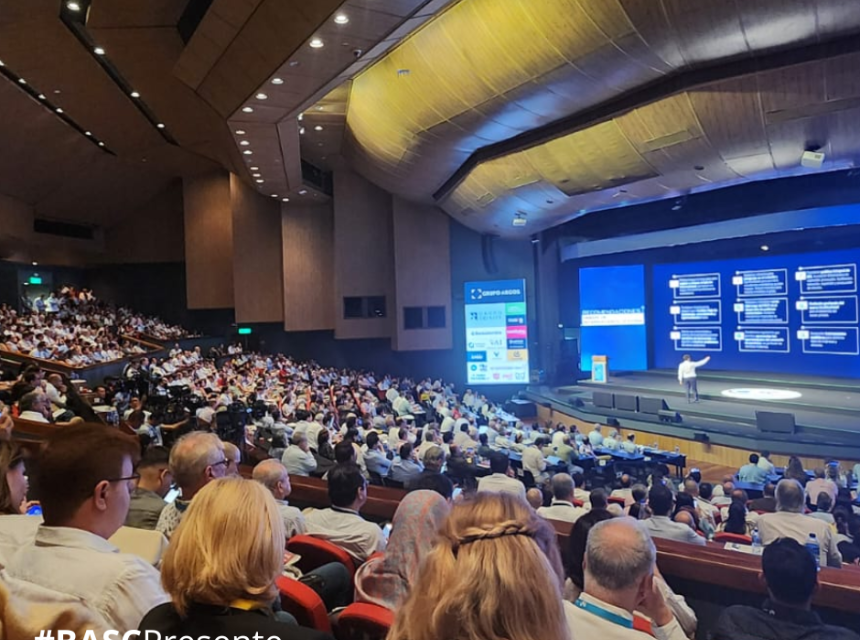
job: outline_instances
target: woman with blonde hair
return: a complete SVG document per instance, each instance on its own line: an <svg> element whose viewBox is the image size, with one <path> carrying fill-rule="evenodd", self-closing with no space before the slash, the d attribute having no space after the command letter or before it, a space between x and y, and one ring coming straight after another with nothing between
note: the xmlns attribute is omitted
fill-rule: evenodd
<svg viewBox="0 0 860 640"><path fill-rule="evenodd" d="M437 544L427 556L405 603L399 610L386 640L569 640L570 636L562 604L562 575L560 558L552 528L519 498L508 494L486 492L456 504L440 532Z"/></svg>
<svg viewBox="0 0 860 640"><path fill-rule="evenodd" d="M330 640L329 635L276 621L270 607L278 593L274 580L282 573L285 544L285 530L282 518L272 494L262 484L237 477L228 477L211 481L195 496L173 536L161 566L162 585L173 601L154 608L143 619L139 628L179 636L253 635L257 633L289 640Z"/></svg>

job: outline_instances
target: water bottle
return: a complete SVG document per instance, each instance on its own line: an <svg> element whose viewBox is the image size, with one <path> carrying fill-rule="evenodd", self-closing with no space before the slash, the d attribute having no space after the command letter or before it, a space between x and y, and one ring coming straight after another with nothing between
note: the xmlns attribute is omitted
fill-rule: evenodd
<svg viewBox="0 0 860 640"><path fill-rule="evenodd" d="M820 570L820 545L818 539L814 533L810 533L805 545L807 549L813 557L815 562L816 568L818 570Z"/></svg>
<svg viewBox="0 0 860 640"><path fill-rule="evenodd" d="M762 544L760 535L758 527L755 527L752 533L752 550L755 555L761 555L762 551Z"/></svg>

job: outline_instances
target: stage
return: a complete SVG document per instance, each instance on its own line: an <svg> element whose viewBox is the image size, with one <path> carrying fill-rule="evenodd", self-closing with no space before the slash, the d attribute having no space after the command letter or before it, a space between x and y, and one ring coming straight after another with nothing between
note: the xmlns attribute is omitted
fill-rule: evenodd
<svg viewBox="0 0 860 640"><path fill-rule="evenodd" d="M754 374L739 372L700 370L698 379L699 403L688 403L675 370L651 370L645 372L615 373L605 385L582 379L577 385L558 387L529 387L526 395L535 402L549 404L555 409L586 421L604 421L613 417L623 426L692 439L721 442L729 446L790 450L784 445L791 445L797 453L860 459L860 386L852 379L790 376L777 374ZM660 416L616 408L595 406L592 392L602 392L627 397L664 399L670 412ZM794 414L796 425L794 434L763 432L757 428L756 411L768 411ZM680 414L680 421L672 422L669 417L675 413Z"/></svg>

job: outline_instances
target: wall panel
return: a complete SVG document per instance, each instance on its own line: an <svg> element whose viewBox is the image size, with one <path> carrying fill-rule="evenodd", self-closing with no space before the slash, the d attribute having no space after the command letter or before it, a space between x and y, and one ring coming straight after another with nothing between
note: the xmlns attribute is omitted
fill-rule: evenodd
<svg viewBox="0 0 860 640"><path fill-rule="evenodd" d="M230 174L230 183L233 235L233 274L235 315L237 323L250 322L281 322L284 318L281 225L281 213L279 200L263 196L248 186L234 174Z"/></svg>
<svg viewBox="0 0 860 640"><path fill-rule="evenodd" d="M232 308L234 303L233 288L233 230L230 191L230 181L228 172L219 172L183 181L187 294L188 309L201 309ZM153 233L157 234L159 230L153 229Z"/></svg>

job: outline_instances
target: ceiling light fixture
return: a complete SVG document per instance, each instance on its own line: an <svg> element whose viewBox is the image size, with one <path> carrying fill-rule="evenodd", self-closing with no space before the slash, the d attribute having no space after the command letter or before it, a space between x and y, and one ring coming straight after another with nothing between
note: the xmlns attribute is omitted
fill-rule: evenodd
<svg viewBox="0 0 860 640"><path fill-rule="evenodd" d="M299 131L300 135L304 135L305 133L305 129L304 127L300 127Z"/></svg>
<svg viewBox="0 0 860 640"><path fill-rule="evenodd" d="M251 143L247 140L242 140L241 142L240 140L240 145L245 146L251 145L249 144Z"/></svg>
<svg viewBox="0 0 860 640"><path fill-rule="evenodd" d="M759 248L763 251L769 251L769 246L767 245L763 245Z"/></svg>
<svg viewBox="0 0 860 640"><path fill-rule="evenodd" d="M315 37L310 41L309 46L312 48L317 49L322 48L325 46L323 41L321 38Z"/></svg>
<svg viewBox="0 0 860 640"><path fill-rule="evenodd" d="M245 135L245 130L243 130L240 129L235 131L235 133L238 135Z"/></svg>
<svg viewBox="0 0 860 640"><path fill-rule="evenodd" d="M298 194L303 196L304 195L305 195L309 192L305 189L302 189L298 191Z"/></svg>
<svg viewBox="0 0 860 640"><path fill-rule="evenodd" d="M280 85L284 84L284 80L278 77L276 77L271 80L271 84L276 85Z"/></svg>
<svg viewBox="0 0 860 640"><path fill-rule="evenodd" d="M278 194L271 194L272 199L273 198L277 198L279 197Z"/></svg>
<svg viewBox="0 0 860 640"><path fill-rule="evenodd" d="M341 13L342 14L337 14L334 19L334 22L339 25L344 25L348 23L350 18L346 15Z"/></svg>
<svg viewBox="0 0 860 640"><path fill-rule="evenodd" d="M254 181L259 184L265 183L264 182L264 180L262 179L258 179Z"/></svg>
<svg viewBox="0 0 860 640"><path fill-rule="evenodd" d="M296 67L300 65L300 61L296 60L293 60L288 63L290 67Z"/></svg>
<svg viewBox="0 0 860 640"><path fill-rule="evenodd" d="M1 59L0 61L0 67L4 67L5 65L2 61Z"/></svg>
<svg viewBox="0 0 860 640"><path fill-rule="evenodd" d="M256 178L260 178L261 176L261 174L259 173L254 173L253 172L252 177Z"/></svg>
<svg viewBox="0 0 860 640"><path fill-rule="evenodd" d="M38 97L41 100L46 100L46 96L43 94L39 94Z"/></svg>
<svg viewBox="0 0 860 640"><path fill-rule="evenodd" d="M140 98L140 93L136 91L132 91L130 95L131 95L132 98Z"/></svg>
<svg viewBox="0 0 860 640"><path fill-rule="evenodd" d="M85 134L86 136L90 136L92 135L90 131L86 131Z"/></svg>
<svg viewBox="0 0 860 640"><path fill-rule="evenodd" d="M252 155L253 152L251 150L247 149L243 151L244 156L245 155Z"/></svg>
<svg viewBox="0 0 860 640"><path fill-rule="evenodd" d="M57 107L56 112L60 114L64 113L63 109L62 108L58 108Z"/></svg>
<svg viewBox="0 0 860 640"><path fill-rule="evenodd" d="M98 146L103 147L105 146L104 142L100 142L102 141L98 142Z"/></svg>
<svg viewBox="0 0 860 640"><path fill-rule="evenodd" d="M289 202L290 199L287 197L286 197L281 200L284 202Z"/></svg>
<svg viewBox="0 0 860 640"><path fill-rule="evenodd" d="M314 127L315 131L323 131L323 126L321 125L317 125Z"/></svg>
<svg viewBox="0 0 860 640"><path fill-rule="evenodd" d="M75 12L80 11L81 7L79 3L77 2L71 1L66 3L66 7L70 10Z"/></svg>
<svg viewBox="0 0 860 640"><path fill-rule="evenodd" d="M255 166L253 166L249 168L251 169L249 170L254 171L259 171L259 167Z"/></svg>
<svg viewBox="0 0 860 640"><path fill-rule="evenodd" d="M252 107L248 106L247 106L242 109L242 111L245 113L251 113L255 110Z"/></svg>
<svg viewBox="0 0 860 640"><path fill-rule="evenodd" d="M160 129L164 129L165 127L166 126L162 123L159 123L155 126Z"/></svg>
<svg viewBox="0 0 860 640"><path fill-rule="evenodd" d="M26 85L26 81L22 78L21 77L18 81L20 84L25 85Z"/></svg>
<svg viewBox="0 0 860 640"><path fill-rule="evenodd" d="M33 261L32 264L32 266L38 266L38 262L37 261Z"/></svg>
<svg viewBox="0 0 860 640"><path fill-rule="evenodd" d="M94 53L97 55L102 56L106 53L105 49L99 46L98 46L94 48Z"/></svg>
<svg viewBox="0 0 860 640"><path fill-rule="evenodd" d="M258 100L265 100L269 97L264 93L259 93L254 97Z"/></svg>
<svg viewBox="0 0 860 640"><path fill-rule="evenodd" d="M304 116L304 114L302 113L300 113L297 118L299 120L297 121L302 121Z"/></svg>

